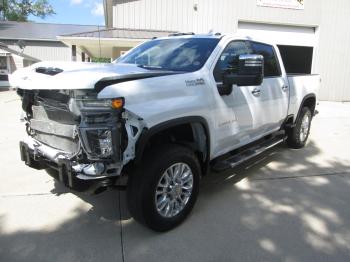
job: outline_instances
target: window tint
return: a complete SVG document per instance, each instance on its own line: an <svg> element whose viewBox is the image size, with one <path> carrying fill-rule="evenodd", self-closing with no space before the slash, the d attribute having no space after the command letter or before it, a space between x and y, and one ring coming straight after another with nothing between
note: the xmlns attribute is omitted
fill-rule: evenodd
<svg viewBox="0 0 350 262"><path fill-rule="evenodd" d="M234 73L238 73L238 59L240 55L245 54L253 54L252 50L249 45L246 41L233 41L228 44L222 53L215 67L214 72L214 77L217 83L218 82L222 82L223 73L227 72Z"/></svg>
<svg viewBox="0 0 350 262"><path fill-rule="evenodd" d="M264 59L264 76L267 77L272 77L279 76L281 75L277 58L275 54L274 50L272 46L260 43L252 42L251 43L251 44L254 54L258 54L263 55Z"/></svg>

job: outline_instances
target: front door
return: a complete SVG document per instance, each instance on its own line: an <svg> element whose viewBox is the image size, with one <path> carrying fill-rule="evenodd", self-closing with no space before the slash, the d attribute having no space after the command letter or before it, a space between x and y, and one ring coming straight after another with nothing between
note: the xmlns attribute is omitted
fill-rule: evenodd
<svg viewBox="0 0 350 262"><path fill-rule="evenodd" d="M234 85L231 95L221 95L216 104L218 108L215 111L216 144L218 151L213 153L219 155L231 150L237 148L254 140L258 129L264 124L264 118L261 118L262 112L262 103L261 94L258 93L260 86L238 86ZM237 69L237 60L240 55L247 54L253 54L253 51L248 41L242 40L234 40L227 45L221 54L215 66L213 73L214 78L217 85L222 84L224 73L228 71L234 73Z"/></svg>

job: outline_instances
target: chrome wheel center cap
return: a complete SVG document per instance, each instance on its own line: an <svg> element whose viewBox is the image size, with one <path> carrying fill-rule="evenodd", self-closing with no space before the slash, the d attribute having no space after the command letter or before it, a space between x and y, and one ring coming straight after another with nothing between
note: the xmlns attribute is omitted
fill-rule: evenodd
<svg viewBox="0 0 350 262"><path fill-rule="evenodd" d="M182 192L182 186L179 184L177 184L174 188L174 192L176 196L180 196Z"/></svg>
<svg viewBox="0 0 350 262"><path fill-rule="evenodd" d="M172 198L175 198L180 196L182 192L182 186L180 184L176 184L174 185L169 187L169 193Z"/></svg>

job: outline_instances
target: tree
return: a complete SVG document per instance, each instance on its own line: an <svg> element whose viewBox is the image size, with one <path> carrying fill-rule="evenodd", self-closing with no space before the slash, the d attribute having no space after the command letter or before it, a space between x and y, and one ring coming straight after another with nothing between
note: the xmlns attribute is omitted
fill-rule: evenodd
<svg viewBox="0 0 350 262"><path fill-rule="evenodd" d="M23 22L28 20L28 16L31 15L36 16L42 18L55 14L54 10L50 3L46 0L0 0L0 9L2 16L2 20L17 21Z"/></svg>

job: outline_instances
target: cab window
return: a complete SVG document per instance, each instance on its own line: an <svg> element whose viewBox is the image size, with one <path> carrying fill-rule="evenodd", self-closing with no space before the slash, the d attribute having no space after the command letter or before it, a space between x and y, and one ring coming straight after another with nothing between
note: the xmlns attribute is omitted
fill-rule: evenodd
<svg viewBox="0 0 350 262"><path fill-rule="evenodd" d="M276 77L281 76L281 71L279 65L278 60L273 47L270 45L254 42L250 42L253 50L254 54L259 54L263 56L264 58L264 77Z"/></svg>

